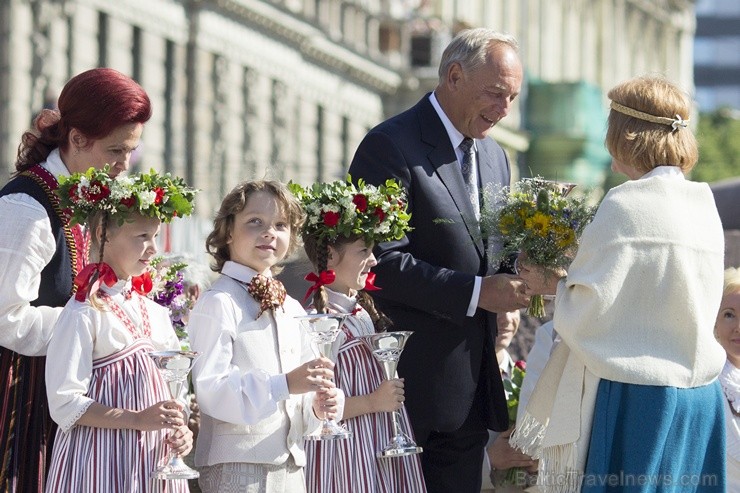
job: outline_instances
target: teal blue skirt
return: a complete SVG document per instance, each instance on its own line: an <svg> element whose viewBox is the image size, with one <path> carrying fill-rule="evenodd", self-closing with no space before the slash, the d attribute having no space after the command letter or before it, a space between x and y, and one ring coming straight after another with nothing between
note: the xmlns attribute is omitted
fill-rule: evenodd
<svg viewBox="0 0 740 493"><path fill-rule="evenodd" d="M607 492L725 492L725 451L724 398L718 381L703 387L687 389L627 384L601 380L598 390L587 462L581 490L588 493Z"/></svg>

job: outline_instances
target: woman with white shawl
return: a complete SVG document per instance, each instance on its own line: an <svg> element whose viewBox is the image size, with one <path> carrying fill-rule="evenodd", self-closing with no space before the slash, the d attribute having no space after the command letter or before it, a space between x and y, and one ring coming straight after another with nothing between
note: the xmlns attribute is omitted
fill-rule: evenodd
<svg viewBox="0 0 740 493"><path fill-rule="evenodd" d="M520 274L527 284L527 294L555 294L554 328L562 340L555 348L511 441L526 453L540 459L539 482L545 491L625 492L630 491L725 491L725 434L723 414L724 399L717 379L725 360L724 352L713 336L713 327L722 296L724 237L713 196L707 184L688 181L684 176L698 161L697 142L687 126L692 100L675 85L661 78L636 78L618 85L607 94L611 101L606 144L613 159L612 170L627 176L629 181L607 192L592 223L585 229L576 255L566 275L520 262Z"/></svg>

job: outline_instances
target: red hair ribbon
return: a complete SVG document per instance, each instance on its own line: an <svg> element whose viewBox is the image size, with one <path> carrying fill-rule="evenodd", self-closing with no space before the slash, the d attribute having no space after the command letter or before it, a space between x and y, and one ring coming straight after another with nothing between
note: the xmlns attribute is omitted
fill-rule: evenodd
<svg viewBox="0 0 740 493"><path fill-rule="evenodd" d="M132 289L141 295L145 296L152 290L153 286L153 282L149 271L145 271L142 275L138 276L133 276L131 279Z"/></svg>
<svg viewBox="0 0 740 493"><path fill-rule="evenodd" d="M304 277L304 280L315 283L309 287L307 291L303 301L305 302L313 292L318 290L322 286L328 285L332 284L335 280L336 276L334 270L325 270L318 275L312 272L311 272Z"/></svg>
<svg viewBox="0 0 740 493"><path fill-rule="evenodd" d="M93 263L89 264L75 277L74 284L77 288L75 298L77 301L84 302L87 297L97 292L101 282L105 283L109 287L114 285L118 279L114 271L107 263L102 262L100 263ZM98 275L94 282L90 282L96 272Z"/></svg>
<svg viewBox="0 0 740 493"><path fill-rule="evenodd" d="M369 272L367 276L365 285L363 289L366 291L374 291L381 290L382 288L375 286L374 281L375 283L376 274L373 272Z"/></svg>

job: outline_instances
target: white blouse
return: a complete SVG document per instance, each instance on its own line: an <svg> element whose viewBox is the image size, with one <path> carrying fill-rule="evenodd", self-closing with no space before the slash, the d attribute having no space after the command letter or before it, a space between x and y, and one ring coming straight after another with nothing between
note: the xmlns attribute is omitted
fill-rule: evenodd
<svg viewBox="0 0 740 493"><path fill-rule="evenodd" d="M344 321L344 327L347 328L354 337L360 337L375 334L375 329L370 315L363 309L352 315L347 317ZM352 313L358 306L356 296L348 296L325 287L327 295L329 308L334 311L342 313ZM346 341L347 337L344 331L340 331L335 341L332 345L332 353L330 357L331 361L336 361L338 356L339 350Z"/></svg>
<svg viewBox="0 0 740 493"><path fill-rule="evenodd" d="M736 368L728 359L725 364L719 377L725 399L725 418L727 450L726 464L727 472L727 491L738 491L740 488L740 419L737 414L740 413L740 369Z"/></svg>
<svg viewBox="0 0 740 493"><path fill-rule="evenodd" d="M31 306L30 302L38 298L42 270L50 261L56 250L56 243L46 209L35 199L24 193L17 193L0 197L0 215L4 224L0 231L0 313L0 345L25 356L41 356L45 354L54 324L62 311L62 307ZM70 174L61 159L58 149L54 149L42 166L57 178Z"/></svg>
<svg viewBox="0 0 740 493"><path fill-rule="evenodd" d="M94 361L120 351L133 343L135 338L111 310L94 308L89 301L79 302L72 298L64 308L53 330L46 362L46 383L50 414L64 432L70 430L93 402L87 395ZM150 324L152 345L158 350L178 350L180 345L170 321L167 309L144 297ZM112 288L103 285L100 290L110 295L112 301L116 301L135 326L140 326L142 319L137 295L128 298L123 294L131 292L130 281L119 281Z"/></svg>

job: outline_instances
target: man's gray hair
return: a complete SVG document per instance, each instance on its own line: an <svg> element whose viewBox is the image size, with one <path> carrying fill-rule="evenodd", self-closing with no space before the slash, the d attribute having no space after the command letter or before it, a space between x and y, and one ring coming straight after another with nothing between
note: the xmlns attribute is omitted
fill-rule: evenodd
<svg viewBox="0 0 740 493"><path fill-rule="evenodd" d="M485 64L490 45L506 44L518 53L519 46L515 37L511 35L486 28L476 28L461 31L450 43L443 52L438 72L440 83L444 80L451 65L458 62L464 71L468 72L473 71Z"/></svg>

